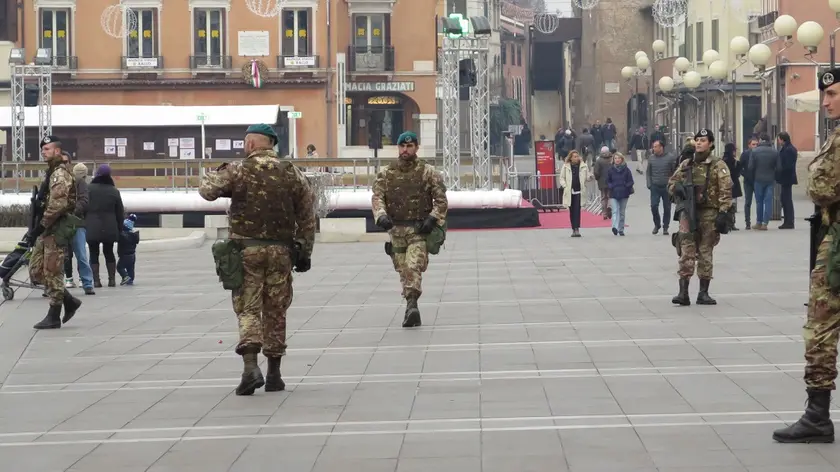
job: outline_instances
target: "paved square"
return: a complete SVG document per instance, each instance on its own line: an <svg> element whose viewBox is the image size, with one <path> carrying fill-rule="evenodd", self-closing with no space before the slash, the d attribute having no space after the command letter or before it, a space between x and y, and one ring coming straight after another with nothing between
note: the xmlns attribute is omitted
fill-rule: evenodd
<svg viewBox="0 0 840 472"><path fill-rule="evenodd" d="M804 399L801 331L807 287L807 226L800 220L796 231L738 232L724 237L718 249L712 291L718 306L676 308L669 303L676 288L676 257L667 237L650 235L650 214L643 195L631 202L628 237L614 237L608 229L584 230L582 239L570 239L567 231L452 232L445 251L432 259L421 300L424 327L411 330L400 329L402 310L397 277L379 244L317 245L312 272L296 276L294 305L288 317L290 350L282 365L288 391L242 398L232 394L242 367L232 348L238 336L228 294L221 289L213 272L209 247L174 253L140 253L136 287L101 289L62 330L35 333L30 327L44 315L46 304L37 292L0 306L0 463L3 471L145 472L188 471L379 472L501 472L832 471L840 469L840 446L778 445L770 440L772 430L800 416ZM799 201L799 216L808 216L808 203Z"/></svg>

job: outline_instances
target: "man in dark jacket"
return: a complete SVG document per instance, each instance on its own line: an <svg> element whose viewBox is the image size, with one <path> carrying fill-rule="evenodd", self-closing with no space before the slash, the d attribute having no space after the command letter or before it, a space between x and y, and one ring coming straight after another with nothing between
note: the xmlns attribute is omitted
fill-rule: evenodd
<svg viewBox="0 0 840 472"><path fill-rule="evenodd" d="M657 235L660 229L663 229L663 235L669 235L669 229L671 206L671 202L668 193L668 183L676 168L676 157L669 153L665 152L663 141L655 140L653 143L653 156L649 159L646 171L646 177L647 187L650 191L650 203L654 226L652 234ZM660 220L659 207L659 203L661 199L663 207L663 213Z"/></svg>
<svg viewBox="0 0 840 472"><path fill-rule="evenodd" d="M577 147L585 160L591 167L592 166L595 155L594 138L587 128L583 128L581 135L577 138L578 145Z"/></svg>
<svg viewBox="0 0 840 472"><path fill-rule="evenodd" d="M779 154L771 145L770 138L767 134L762 134L758 145L752 152L749 162L748 171L753 180L757 211L755 230L767 230L772 207L773 190L780 161Z"/></svg>
<svg viewBox="0 0 840 472"><path fill-rule="evenodd" d="M743 151L739 159L738 166L744 181L743 189L744 205L745 229L750 231L751 227L751 210L754 193L754 182L749 173L749 163L752 151L758 144L758 138L751 138L748 144L748 148Z"/></svg>
<svg viewBox="0 0 840 472"><path fill-rule="evenodd" d="M790 135L786 132L781 132L777 138L777 143L779 147L780 167L777 180L781 187L781 193L780 197L783 215L783 223L778 229L794 229L794 207L792 197L792 186L798 184L796 172L796 165L798 154L798 150L792 145Z"/></svg>
<svg viewBox="0 0 840 472"><path fill-rule="evenodd" d="M596 120L595 123L590 130L594 140L594 149L599 150L604 144L603 129L600 120Z"/></svg>
<svg viewBox="0 0 840 472"><path fill-rule="evenodd" d="M635 156L637 162L636 169L637 173L642 174L647 166L647 154L649 147L649 141L644 127L640 127L630 140L629 146L630 154Z"/></svg>
<svg viewBox="0 0 840 472"><path fill-rule="evenodd" d="M65 288L72 288L76 286L73 277L72 264L74 253L77 260L79 278L86 295L94 295L92 272L89 262L86 241L86 229L83 224L77 229L69 248L65 253L64 267L65 271ZM65 154L65 159L68 170L72 170L75 179L76 195L77 196L74 215L84 221L87 213L89 201L88 188L86 180L87 168L82 162L72 166L69 154Z"/></svg>
<svg viewBox="0 0 840 472"><path fill-rule="evenodd" d="M617 130L612 120L608 117L605 124L602 129L602 133L604 141L603 144L609 148L613 149L617 148L615 141L617 134Z"/></svg>
<svg viewBox="0 0 840 472"><path fill-rule="evenodd" d="M613 165L613 152L604 145L600 150L600 154L593 167L593 173L594 177L597 182L600 193L602 210L602 215L604 220L611 218L610 199L609 188L607 184L608 171Z"/></svg>

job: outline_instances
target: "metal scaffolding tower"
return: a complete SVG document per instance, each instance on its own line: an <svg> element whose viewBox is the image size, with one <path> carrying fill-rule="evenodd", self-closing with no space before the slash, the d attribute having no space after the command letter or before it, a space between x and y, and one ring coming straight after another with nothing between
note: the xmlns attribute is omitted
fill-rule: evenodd
<svg viewBox="0 0 840 472"><path fill-rule="evenodd" d="M475 178L474 185L476 189L491 189L493 183L489 141L490 126L489 113L490 98L489 91L489 38L460 37L456 38L446 37L442 49L440 80L441 90L444 172L447 188L457 190L462 189L460 167L460 60L472 60L476 82L475 86L470 87L469 115L470 133L470 148Z"/></svg>
<svg viewBox="0 0 840 472"><path fill-rule="evenodd" d="M39 133L38 138L39 142L44 136L52 134L52 121L51 117L52 97L52 65L11 65L11 86L12 104L11 109L12 117L12 161L25 161L26 156L25 139L25 111L26 83L38 84L38 97Z"/></svg>
<svg viewBox="0 0 840 472"><path fill-rule="evenodd" d="M441 89L443 149L444 177L447 188L454 190L460 189L460 142L459 79L460 39L444 38L444 43L441 52L441 66L440 79Z"/></svg>
<svg viewBox="0 0 840 472"><path fill-rule="evenodd" d="M475 68L476 84L470 90L470 120L471 154L473 160L475 189L491 190L493 185L492 167L490 157L490 142L489 138L490 126L489 67L489 40L485 38L463 40L469 42L468 51L474 62Z"/></svg>

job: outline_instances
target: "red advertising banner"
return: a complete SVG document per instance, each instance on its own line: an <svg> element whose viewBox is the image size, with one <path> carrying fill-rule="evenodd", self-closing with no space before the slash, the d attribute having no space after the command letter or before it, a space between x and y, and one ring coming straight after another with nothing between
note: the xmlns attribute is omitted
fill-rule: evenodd
<svg viewBox="0 0 840 472"><path fill-rule="evenodd" d="M555 161L554 141L548 140L542 141L535 141L534 145L536 160L536 172L541 176L538 181L538 185L540 189L555 188L556 160Z"/></svg>

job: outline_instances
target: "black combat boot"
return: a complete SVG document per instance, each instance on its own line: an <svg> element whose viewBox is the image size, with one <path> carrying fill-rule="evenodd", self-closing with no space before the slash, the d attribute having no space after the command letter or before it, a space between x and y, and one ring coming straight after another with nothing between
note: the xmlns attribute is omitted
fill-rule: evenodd
<svg viewBox="0 0 840 472"><path fill-rule="evenodd" d="M116 287L116 263L110 262L106 262L106 267L108 278L108 287Z"/></svg>
<svg viewBox="0 0 840 472"><path fill-rule="evenodd" d="M782 443L834 443L834 427L830 417L830 410L831 391L827 389L819 389L807 388L808 403L802 417L795 423L787 427L774 431L773 439Z"/></svg>
<svg viewBox="0 0 840 472"><path fill-rule="evenodd" d="M258 365L258 359L259 347L248 346L243 350L242 355L244 363L244 369L240 383L235 390L235 394L239 396L248 396L253 394L255 390L264 386L265 382L263 375Z"/></svg>
<svg viewBox="0 0 840 472"><path fill-rule="evenodd" d="M101 288L102 286L100 276L100 266L97 262L97 264L90 264L95 288Z"/></svg>
<svg viewBox="0 0 840 472"><path fill-rule="evenodd" d="M33 328L38 330L45 329L57 329L61 327L61 317L62 305L57 305L53 306L50 306L47 314L43 320L33 326Z"/></svg>
<svg viewBox="0 0 840 472"><path fill-rule="evenodd" d="M285 384L281 376L280 368L282 357L267 357L267 373L265 383L265 391L270 392L281 391L285 390Z"/></svg>
<svg viewBox="0 0 840 472"><path fill-rule="evenodd" d="M672 303L677 305L684 306L689 306L691 305L689 296L688 291L690 279L689 278L681 277L679 281L679 293L672 298Z"/></svg>
<svg viewBox="0 0 840 472"><path fill-rule="evenodd" d="M710 283L710 279L704 279L700 278L700 289L697 296L696 303L699 305L715 305L717 304L716 300L709 296L708 292Z"/></svg>
<svg viewBox="0 0 840 472"><path fill-rule="evenodd" d="M410 296L406 298L407 303L404 320L402 326L402 327L406 328L417 327L421 326L421 319L420 312L418 306L418 298L415 296Z"/></svg>
<svg viewBox="0 0 840 472"><path fill-rule="evenodd" d="M76 312L82 304L80 300L72 296L72 294L66 289L64 290L63 299L64 315L61 323L66 323L72 319Z"/></svg>

